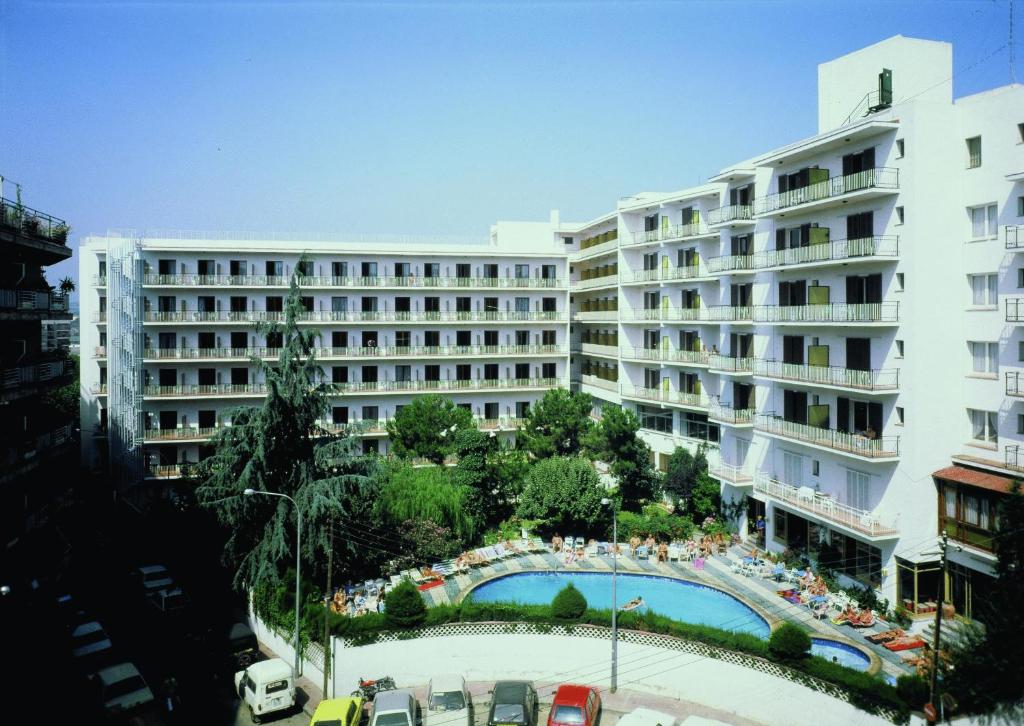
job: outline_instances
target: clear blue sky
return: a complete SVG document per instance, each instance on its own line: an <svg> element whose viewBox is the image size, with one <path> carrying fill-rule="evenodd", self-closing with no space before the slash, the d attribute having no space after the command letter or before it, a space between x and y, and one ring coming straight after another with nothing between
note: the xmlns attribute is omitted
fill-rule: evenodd
<svg viewBox="0 0 1024 726"><path fill-rule="evenodd" d="M955 93L959 96L1009 82L1009 50L968 68L1007 42L1008 2L821 2L549 3L24 2L0 0L0 174L23 185L24 203L69 220L73 240L113 227L485 235L496 219L546 219L551 208L560 208L563 220L584 221L612 209L620 195L690 186L741 158L815 133L817 64L896 34L954 42ZM75 260L52 269L51 280L78 270ZM1017 40L1018 76L1024 79L1024 44ZM1024 2L1017 2L1018 39L1024 35Z"/></svg>

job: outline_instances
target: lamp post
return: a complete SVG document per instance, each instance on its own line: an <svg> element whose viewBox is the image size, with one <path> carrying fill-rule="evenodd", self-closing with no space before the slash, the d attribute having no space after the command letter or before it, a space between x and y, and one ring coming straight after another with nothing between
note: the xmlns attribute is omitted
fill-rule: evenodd
<svg viewBox="0 0 1024 726"><path fill-rule="evenodd" d="M259 491L249 488L243 491L245 496L259 495L277 497L286 499L294 505L296 514L296 572L295 595L295 623L294 646L295 655L294 666L294 677L298 679L300 672L300 661L301 657L300 642L300 578L301 556L301 514L297 503L289 496L284 494L266 491Z"/></svg>
<svg viewBox="0 0 1024 726"><path fill-rule="evenodd" d="M611 672L610 692L614 694L617 690L617 558L618 551L617 528L617 508L614 500L607 498L602 498L602 505L611 506L613 517L613 537L612 548L613 566L612 589L612 639Z"/></svg>

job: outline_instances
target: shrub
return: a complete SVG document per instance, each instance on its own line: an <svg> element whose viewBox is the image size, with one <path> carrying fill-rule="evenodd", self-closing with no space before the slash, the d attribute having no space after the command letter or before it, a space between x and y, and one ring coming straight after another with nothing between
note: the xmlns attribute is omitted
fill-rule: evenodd
<svg viewBox="0 0 1024 726"><path fill-rule="evenodd" d="M387 625L392 628L414 628L424 623L427 617L427 608L416 586L411 581L405 580L387 593L386 600L384 618Z"/></svg>
<svg viewBox="0 0 1024 726"><path fill-rule="evenodd" d="M928 701L930 690L928 681L916 674L906 674L898 677L896 687L896 689L900 697L907 705L913 709L920 709Z"/></svg>
<svg viewBox="0 0 1024 726"><path fill-rule="evenodd" d="M771 654L777 659L784 662L798 661L806 657L809 653L811 646L811 638L805 630L791 623L785 622L771 634L768 647Z"/></svg>
<svg viewBox="0 0 1024 726"><path fill-rule="evenodd" d="M668 513L658 505L649 505L644 507L641 513L627 512L620 512L618 516L619 536L627 539L634 535L644 537L650 534L660 541L664 540L685 539L691 535L694 529L694 523L687 517ZM609 538L611 534L609 526Z"/></svg>
<svg viewBox="0 0 1024 726"><path fill-rule="evenodd" d="M570 583L563 588L554 598L551 605L551 613L554 618L560 620L578 620L587 609L587 601L575 586Z"/></svg>

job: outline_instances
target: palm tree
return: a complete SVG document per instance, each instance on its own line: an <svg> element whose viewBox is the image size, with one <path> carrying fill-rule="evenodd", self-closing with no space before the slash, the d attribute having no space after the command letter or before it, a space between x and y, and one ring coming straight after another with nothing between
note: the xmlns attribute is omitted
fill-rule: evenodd
<svg viewBox="0 0 1024 726"><path fill-rule="evenodd" d="M59 283L59 289L65 296L76 290L76 285L73 279L69 276L65 276Z"/></svg>

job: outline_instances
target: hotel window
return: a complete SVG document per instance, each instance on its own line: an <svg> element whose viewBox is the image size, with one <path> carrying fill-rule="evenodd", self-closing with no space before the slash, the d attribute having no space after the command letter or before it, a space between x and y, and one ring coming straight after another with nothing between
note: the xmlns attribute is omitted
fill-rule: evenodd
<svg viewBox="0 0 1024 726"><path fill-rule="evenodd" d="M998 233L997 216L997 204L989 204L970 208L969 211L972 227L972 238L976 239L996 237Z"/></svg>
<svg viewBox="0 0 1024 726"><path fill-rule="evenodd" d="M971 355L972 363L972 372L976 374L989 375L996 375L998 372L998 343L969 341L968 346Z"/></svg>
<svg viewBox="0 0 1024 726"><path fill-rule="evenodd" d="M554 379L557 377L556 370L556 364L552 362L548 363L542 363L542 378L549 379Z"/></svg>
<svg viewBox="0 0 1024 726"><path fill-rule="evenodd" d="M338 384L340 383L348 383L348 366L332 366L332 383Z"/></svg>
<svg viewBox="0 0 1024 726"><path fill-rule="evenodd" d="M348 277L348 265L347 261L334 261L332 264L332 276L335 278L343 278Z"/></svg>
<svg viewBox="0 0 1024 726"><path fill-rule="evenodd" d="M424 277L429 278L436 278L440 277L440 267L439 263L424 263Z"/></svg>
<svg viewBox="0 0 1024 726"><path fill-rule="evenodd" d="M515 279L529 279L529 264L515 264Z"/></svg>
<svg viewBox="0 0 1024 726"><path fill-rule="evenodd" d="M342 406L334 406L332 412L332 422L337 425L344 425L348 423L348 414L349 412L348 407Z"/></svg>
<svg viewBox="0 0 1024 726"><path fill-rule="evenodd" d="M981 274L979 275L969 275L968 278L971 286L972 296L972 306L977 307L992 307L997 306L998 289L997 274Z"/></svg>
<svg viewBox="0 0 1024 726"><path fill-rule="evenodd" d="M523 418L527 416L529 411L530 405L530 401L517 401L515 404L516 418Z"/></svg>
<svg viewBox="0 0 1024 726"><path fill-rule="evenodd" d="M365 278L377 278L377 262L363 262L361 265L361 276Z"/></svg>
<svg viewBox="0 0 1024 726"><path fill-rule="evenodd" d="M408 382L412 381L411 365L395 365L395 378L396 382Z"/></svg>
<svg viewBox="0 0 1024 726"><path fill-rule="evenodd" d="M982 162L982 157L981 136L978 136L966 139L967 157L967 168L977 168L981 166Z"/></svg>
<svg viewBox="0 0 1024 726"><path fill-rule="evenodd" d="M940 531L945 531L951 538L989 551L993 550L993 539L997 526L998 497L995 495L969 487L958 486L945 481L940 481Z"/></svg>
<svg viewBox="0 0 1024 726"><path fill-rule="evenodd" d="M518 313L528 313L530 309L529 304L530 300L526 297L515 297L515 311Z"/></svg>
<svg viewBox="0 0 1024 726"><path fill-rule="evenodd" d="M471 276L471 265L467 263L456 263L456 277L462 280L468 280Z"/></svg>
<svg viewBox="0 0 1024 726"><path fill-rule="evenodd" d="M997 413L992 411L984 411L972 409L967 409L971 428L971 438L979 442L990 444L996 444L998 441L998 424Z"/></svg>

